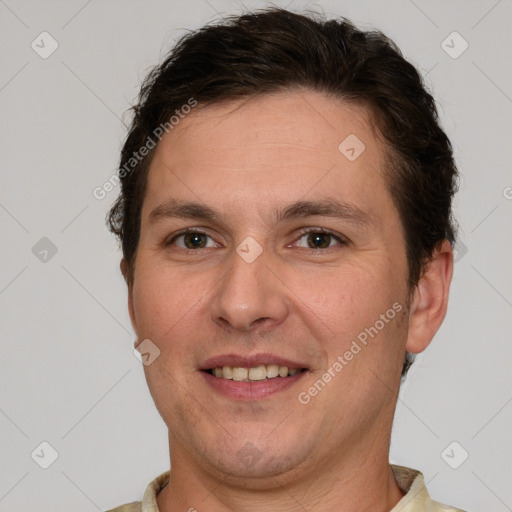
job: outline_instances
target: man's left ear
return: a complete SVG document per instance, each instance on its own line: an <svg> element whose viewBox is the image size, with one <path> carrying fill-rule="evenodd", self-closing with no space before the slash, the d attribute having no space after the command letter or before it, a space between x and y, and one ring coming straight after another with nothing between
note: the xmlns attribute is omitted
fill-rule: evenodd
<svg viewBox="0 0 512 512"><path fill-rule="evenodd" d="M123 257L120 263L120 268L128 287L128 309L131 322L133 328L136 334L137 332L137 327L134 308L133 303L133 287L129 277L129 267L127 262Z"/></svg>
<svg viewBox="0 0 512 512"><path fill-rule="evenodd" d="M407 352L414 353L419 353L426 349L441 325L446 315L449 292L453 271L453 251L449 240L444 240L441 245L434 253L433 257L424 270L414 293L409 312L409 329L406 347Z"/></svg>

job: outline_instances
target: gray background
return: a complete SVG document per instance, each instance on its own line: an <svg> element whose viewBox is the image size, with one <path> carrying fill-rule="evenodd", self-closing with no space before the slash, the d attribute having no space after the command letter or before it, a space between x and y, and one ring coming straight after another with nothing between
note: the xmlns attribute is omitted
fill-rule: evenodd
<svg viewBox="0 0 512 512"><path fill-rule="evenodd" d="M118 269L120 253L103 220L118 188L99 201L91 193L115 172L125 129L121 121L149 67L157 63L178 36L226 13L241 12L242 3L218 0L168 1L46 1L0 0L0 132L1 142L0 235L2 240L0 286L1 333L0 384L0 511L94 511L141 499L147 483L169 467L166 429L149 395L141 364L132 354L134 337L127 312L125 286ZM391 461L423 470L431 496L470 511L512 511L511 452L512 389L510 376L512 313L511 237L512 195L510 116L512 109L511 36L512 4L510 0L454 1L334 1L306 5L329 14L343 15L366 28L378 27L395 40L408 58L422 70L439 103L443 125L450 136L463 177L455 206L460 225L460 238L447 318L428 351L418 359L402 389L392 438ZM45 31L58 42L58 49L44 60L31 46L32 40L47 52L52 44ZM49 461L50 450L39 444L46 440L59 454L48 470L37 464ZM465 43L457 36L445 39L456 30L470 46L457 59L447 54L459 53ZM275 3L299 11L307 4L289 0ZM264 7L267 3L246 1L246 8ZM456 469L463 457L465 449L469 458ZM46 236L58 250L54 255L48 242Z"/></svg>

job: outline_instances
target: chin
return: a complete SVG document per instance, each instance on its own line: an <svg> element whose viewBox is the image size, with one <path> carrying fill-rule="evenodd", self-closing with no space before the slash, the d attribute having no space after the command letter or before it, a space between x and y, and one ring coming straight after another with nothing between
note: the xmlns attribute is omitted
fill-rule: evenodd
<svg viewBox="0 0 512 512"><path fill-rule="evenodd" d="M222 474L222 479L227 483L260 489L268 489L275 488L278 484L275 478L281 476L285 478L287 474L296 473L307 459L309 455L306 451L303 440L299 440L295 446L288 446L279 440L276 446L276 440L264 447L264 442L254 443L250 441L228 441L230 448L203 454L203 458L214 472ZM235 449L239 444L241 448Z"/></svg>

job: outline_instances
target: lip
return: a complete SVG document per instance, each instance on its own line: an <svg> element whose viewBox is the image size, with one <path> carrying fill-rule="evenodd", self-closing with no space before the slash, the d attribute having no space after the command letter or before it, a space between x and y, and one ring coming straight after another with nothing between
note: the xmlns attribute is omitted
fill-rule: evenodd
<svg viewBox="0 0 512 512"><path fill-rule="evenodd" d="M209 386L215 391L231 399L243 401L256 401L285 390L291 387L305 376L309 371L308 365L303 363L269 353L261 353L249 355L231 353L208 358L199 368L201 374ZM237 381L217 377L206 372L217 367L222 367L226 366L235 367L250 368L262 365L272 365L285 366L290 369L305 370L288 377L277 377L253 382Z"/></svg>
<svg viewBox="0 0 512 512"><path fill-rule="evenodd" d="M231 353L217 356L210 358L200 365L199 370L209 370L217 367L221 367L225 366L249 368L264 365L269 365L273 364L281 366L286 366L290 369L306 369L308 368L307 364L291 360L268 353L264 353L249 355L243 355Z"/></svg>
<svg viewBox="0 0 512 512"><path fill-rule="evenodd" d="M279 377L258 381L251 382L230 380L215 376L210 374L205 371L200 371L207 384L214 390L228 398L241 401L255 401L260 400L290 388L303 378L309 371L305 370L292 376L284 377Z"/></svg>

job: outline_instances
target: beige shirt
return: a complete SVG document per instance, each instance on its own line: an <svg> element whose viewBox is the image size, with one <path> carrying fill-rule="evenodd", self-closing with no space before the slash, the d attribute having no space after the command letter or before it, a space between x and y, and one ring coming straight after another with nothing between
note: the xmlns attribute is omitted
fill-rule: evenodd
<svg viewBox="0 0 512 512"><path fill-rule="evenodd" d="M435 501L430 498L425 485L423 475L418 471L408 468L395 465L391 465L392 470L398 485L405 495L390 512L465 512L460 509L443 505ZM150 482L145 491L142 501L129 503L106 512L159 512L156 497L160 490L168 483L170 471L166 471Z"/></svg>

